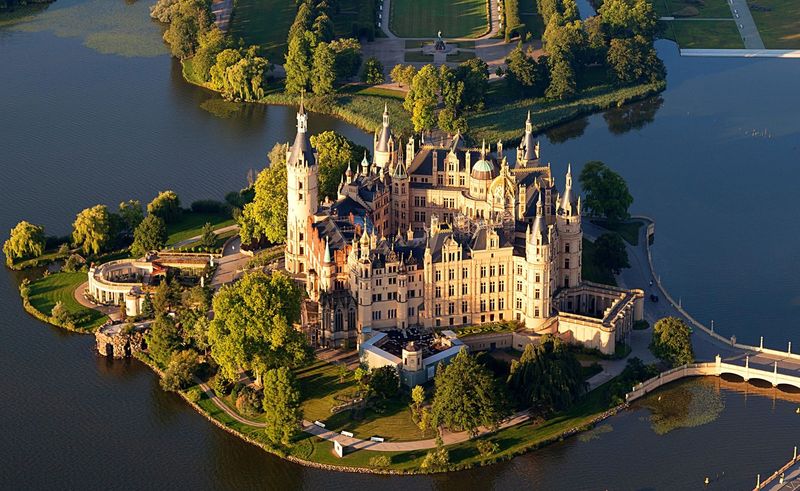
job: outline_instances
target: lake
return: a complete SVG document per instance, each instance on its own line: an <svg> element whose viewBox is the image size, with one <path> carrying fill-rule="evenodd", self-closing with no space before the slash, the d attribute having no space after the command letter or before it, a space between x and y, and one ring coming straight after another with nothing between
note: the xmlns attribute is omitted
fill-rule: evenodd
<svg viewBox="0 0 800 491"><path fill-rule="evenodd" d="M791 446L798 443L796 403L741 391L714 381L693 381L668 390L678 409L662 408L678 425L667 433L651 419L662 409L639 406L607 421L594 431L496 466L443 476L398 478L330 473L289 464L214 427L176 396L162 391L154 374L137 362L113 362L94 356L92 339L47 327L23 312L16 292L17 274L7 271L0 275L0 364L4 414L0 439L0 477L7 488L78 488L351 489L354 485L392 489L536 488L605 489L657 489L700 488L704 477L721 478L712 485L718 489L737 489L754 485L756 473L769 474L791 456ZM763 334L769 346L782 347L790 340L800 347L800 282L799 278L800 223L794 202L800 180L800 101L795 85L800 78L800 61L691 59L679 58L673 43L662 42L658 48L669 69L669 88L660 98L570 123L542 136L542 154L560 176L570 161L576 174L587 160L603 160L625 177L636 200L631 210L657 219L656 264L665 284L701 321L715 320L716 330L754 343ZM99 202L113 206L132 197L147 202L161 189L175 189L185 204L244 187L248 170L262 168L272 144L293 139L296 112L292 108L231 104L182 80L179 65L169 58L160 39L160 27L147 18L148 2L115 0L62 0L22 22L0 24L0 131L2 139L0 192L6 197L0 213L0 229L9 230L20 218L45 225L49 234L66 234L77 211ZM313 114L309 122L311 132L333 129L362 145L371 145L371 136L334 119Z"/></svg>

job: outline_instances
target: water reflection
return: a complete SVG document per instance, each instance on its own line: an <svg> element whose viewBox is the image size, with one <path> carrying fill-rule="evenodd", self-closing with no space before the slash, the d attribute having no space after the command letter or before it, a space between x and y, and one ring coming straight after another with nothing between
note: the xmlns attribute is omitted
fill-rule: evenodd
<svg viewBox="0 0 800 491"><path fill-rule="evenodd" d="M603 117L610 132L616 135L622 134L634 129L641 129L648 124L653 122L656 114L664 102L662 97L656 96L637 102L609 110L603 113Z"/></svg>
<svg viewBox="0 0 800 491"><path fill-rule="evenodd" d="M577 119L556 127L550 129L545 132L547 139L552 143L563 143L571 139L577 138L583 135L585 130L589 124L588 117L582 117Z"/></svg>

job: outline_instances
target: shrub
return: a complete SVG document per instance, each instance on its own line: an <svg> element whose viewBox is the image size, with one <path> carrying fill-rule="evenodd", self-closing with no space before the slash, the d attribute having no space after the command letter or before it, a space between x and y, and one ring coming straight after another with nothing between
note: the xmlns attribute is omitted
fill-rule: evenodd
<svg viewBox="0 0 800 491"><path fill-rule="evenodd" d="M214 379L212 384L212 388L217 395L221 396L226 395L231 393L233 389L233 383L225 377L224 377L220 371Z"/></svg>
<svg viewBox="0 0 800 491"><path fill-rule="evenodd" d="M479 440L476 445L479 452L482 457L488 457L495 454L499 451L499 445L493 441L487 440Z"/></svg>
<svg viewBox="0 0 800 491"><path fill-rule="evenodd" d="M438 470L446 468L449 464L449 453L447 449L442 446L428 452L425 457L421 465L421 469L432 470Z"/></svg>
<svg viewBox="0 0 800 491"><path fill-rule="evenodd" d="M384 468L388 467L391 463L391 458L386 455L381 455L379 456L371 457L369 461L370 467L377 468Z"/></svg>
<svg viewBox="0 0 800 491"><path fill-rule="evenodd" d="M66 308L62 301L58 301L52 309L51 314L52 318L59 324L66 324L72 321L72 315Z"/></svg>
<svg viewBox="0 0 800 491"><path fill-rule="evenodd" d="M239 392L236 401L236 407L239 412L248 415L258 415L262 413L263 401L263 397L260 391L248 386L244 386Z"/></svg>
<svg viewBox="0 0 800 491"><path fill-rule="evenodd" d="M183 389L191 385L198 367L197 354L191 350L187 350L172 354L168 366L161 381L161 385L165 390L174 391Z"/></svg>

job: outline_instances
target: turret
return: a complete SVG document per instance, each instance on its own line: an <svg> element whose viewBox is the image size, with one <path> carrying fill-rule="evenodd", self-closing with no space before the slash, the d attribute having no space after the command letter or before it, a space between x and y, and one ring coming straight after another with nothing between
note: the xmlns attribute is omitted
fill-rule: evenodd
<svg viewBox="0 0 800 491"><path fill-rule="evenodd" d="M534 140L530 111L528 111L527 119L525 125L525 130L524 135L517 150L517 167L525 167L538 161L539 157L539 142Z"/></svg>
<svg viewBox="0 0 800 491"><path fill-rule="evenodd" d="M558 208L556 216L556 222L559 239L557 265L559 273L558 287L575 287L581 282L581 266L582 236L580 206L580 197L575 195L572 185L571 165L568 167L564 192L558 201Z"/></svg>
<svg viewBox="0 0 800 491"><path fill-rule="evenodd" d="M363 158L361 162L361 174L364 176L368 176L369 174L370 165L368 160L366 151L365 150Z"/></svg>
<svg viewBox="0 0 800 491"><path fill-rule="evenodd" d="M293 274L304 273L308 268L308 260L309 248L306 242L306 227L308 218L316 213L319 205L318 194L318 176L317 155L315 150L312 146L307 131L307 119L302 98L297 116L297 132L294 142L287 152L287 201L288 206L287 225L286 269Z"/></svg>
<svg viewBox="0 0 800 491"><path fill-rule="evenodd" d="M374 142L374 162L377 167L381 169L388 167L392 159L392 154L394 151L394 141L391 136L391 132L389 124L389 119L388 104L386 104L384 110L382 124L381 128L376 132Z"/></svg>

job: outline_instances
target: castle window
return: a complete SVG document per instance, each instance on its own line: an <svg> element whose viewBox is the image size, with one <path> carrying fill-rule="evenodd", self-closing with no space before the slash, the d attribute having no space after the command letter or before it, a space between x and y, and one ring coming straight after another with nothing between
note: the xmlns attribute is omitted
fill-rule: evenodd
<svg viewBox="0 0 800 491"><path fill-rule="evenodd" d="M489 292L491 293L495 293L495 286L496 286L495 282L491 282L489 285Z"/></svg>
<svg viewBox="0 0 800 491"><path fill-rule="evenodd" d="M441 281L441 272L442 271L439 270L435 271L435 281Z"/></svg>
<svg viewBox="0 0 800 491"><path fill-rule="evenodd" d="M437 286L436 288L435 286L435 298L441 298L442 291L441 287Z"/></svg>
<svg viewBox="0 0 800 491"><path fill-rule="evenodd" d="M540 311L538 307L537 306L534 310L534 315L535 317L539 317L540 315Z"/></svg>
<svg viewBox="0 0 800 491"><path fill-rule="evenodd" d="M534 293L534 298L535 300L539 300L541 296L540 289L536 289Z"/></svg>
<svg viewBox="0 0 800 491"><path fill-rule="evenodd" d="M498 266L499 270L499 275L501 276L505 275L505 265L502 265L502 264Z"/></svg>
<svg viewBox="0 0 800 491"><path fill-rule="evenodd" d="M440 327L441 323L441 320L437 318L435 322L436 326L436 327Z"/></svg>
<svg viewBox="0 0 800 491"><path fill-rule="evenodd" d="M535 276L535 281L536 283L540 283L541 281L541 277L540 273L536 273Z"/></svg>
<svg viewBox="0 0 800 491"><path fill-rule="evenodd" d="M408 291L408 297L411 298L415 298L415 290L412 289Z"/></svg>
<svg viewBox="0 0 800 491"><path fill-rule="evenodd" d="M454 285L449 285L448 288L448 296L451 297L455 295L454 291L455 293Z"/></svg>
<svg viewBox="0 0 800 491"><path fill-rule="evenodd" d="M455 270L453 269L449 269L448 276L449 280L454 280L455 276Z"/></svg>
<svg viewBox="0 0 800 491"><path fill-rule="evenodd" d="M462 284L461 292L463 296L468 294L468 286L465 282L465 284Z"/></svg>
<svg viewBox="0 0 800 491"><path fill-rule="evenodd" d="M389 309L387 312L387 317L388 319L392 319L396 318L396 309Z"/></svg>
<svg viewBox="0 0 800 491"><path fill-rule="evenodd" d="M505 306L504 299L502 298L501 297L498 301L498 306L500 310L504 310Z"/></svg>
<svg viewBox="0 0 800 491"><path fill-rule="evenodd" d="M522 292L522 283L521 281L517 281L516 284L516 291L518 292Z"/></svg>
<svg viewBox="0 0 800 491"><path fill-rule="evenodd" d="M301 190L303 189L303 183L304 182L300 181L298 183L298 189Z"/></svg>
<svg viewBox="0 0 800 491"><path fill-rule="evenodd" d="M454 178L453 176L449 176L448 179L448 185L450 186L454 186L455 183Z"/></svg>
<svg viewBox="0 0 800 491"><path fill-rule="evenodd" d="M441 316L441 304L436 304L435 307L435 316Z"/></svg>
<svg viewBox="0 0 800 491"><path fill-rule="evenodd" d="M480 285L480 292L481 294L485 294L486 292L486 284L485 282L481 282Z"/></svg>
<svg viewBox="0 0 800 491"><path fill-rule="evenodd" d="M498 284L498 292L502 293L503 292L505 291L505 282L502 280L500 280Z"/></svg>
<svg viewBox="0 0 800 491"><path fill-rule="evenodd" d="M459 186L465 186L465 177L462 175L460 175L459 178Z"/></svg>
<svg viewBox="0 0 800 491"><path fill-rule="evenodd" d="M567 242L565 244L565 253L570 253L570 244L571 243Z"/></svg>
<svg viewBox="0 0 800 491"><path fill-rule="evenodd" d="M443 177L440 173L440 175L437 175L437 183L439 186L443 185Z"/></svg>
<svg viewBox="0 0 800 491"><path fill-rule="evenodd" d="M486 300L481 300L480 303L480 310L481 312L485 312L486 310ZM484 317L482 315L482 322Z"/></svg>
<svg viewBox="0 0 800 491"><path fill-rule="evenodd" d="M482 278L486 277L486 273L487 271L486 266L481 266L480 269L480 277Z"/></svg>
<svg viewBox="0 0 800 491"><path fill-rule="evenodd" d="M462 268L462 279L467 279L468 277L468 268L464 267L466 268Z"/></svg>
<svg viewBox="0 0 800 491"><path fill-rule="evenodd" d="M522 267L523 266L519 265L517 267L517 275L522 275Z"/></svg>
<svg viewBox="0 0 800 491"><path fill-rule="evenodd" d="M496 268L493 264L491 267L490 265L490 276L493 277L495 276L496 272Z"/></svg>
<svg viewBox="0 0 800 491"><path fill-rule="evenodd" d="M565 263L564 261L565 267L565 269L569 269L570 267L570 260L569 258L565 258Z"/></svg>
<svg viewBox="0 0 800 491"><path fill-rule="evenodd" d="M337 310L335 311L334 320L334 332L338 332L343 330L343 315L341 310Z"/></svg>
<svg viewBox="0 0 800 491"><path fill-rule="evenodd" d="M455 312L455 304L452 302L451 301L448 305L448 313L449 315L453 315Z"/></svg>
<svg viewBox="0 0 800 491"><path fill-rule="evenodd" d="M564 286L565 288L569 288L569 275L566 275L564 279Z"/></svg>
<svg viewBox="0 0 800 491"><path fill-rule="evenodd" d="M299 235L299 240L302 241L304 240L304 236L303 232L300 232Z"/></svg>
<svg viewBox="0 0 800 491"><path fill-rule="evenodd" d="M516 299L516 308L517 310L521 310L523 305L522 299L518 297Z"/></svg>
<svg viewBox="0 0 800 491"><path fill-rule="evenodd" d="M466 313L468 310L468 302L466 301L462 301L461 305L461 309L462 313ZM466 321L467 320L463 321L466 322Z"/></svg>
<svg viewBox="0 0 800 491"><path fill-rule="evenodd" d="M495 305L496 303L494 299L491 299L489 302L489 309L490 311L494 311L495 309Z"/></svg>
<svg viewBox="0 0 800 491"><path fill-rule="evenodd" d="M414 307L409 307L408 310L408 316L411 317L414 315Z"/></svg>

